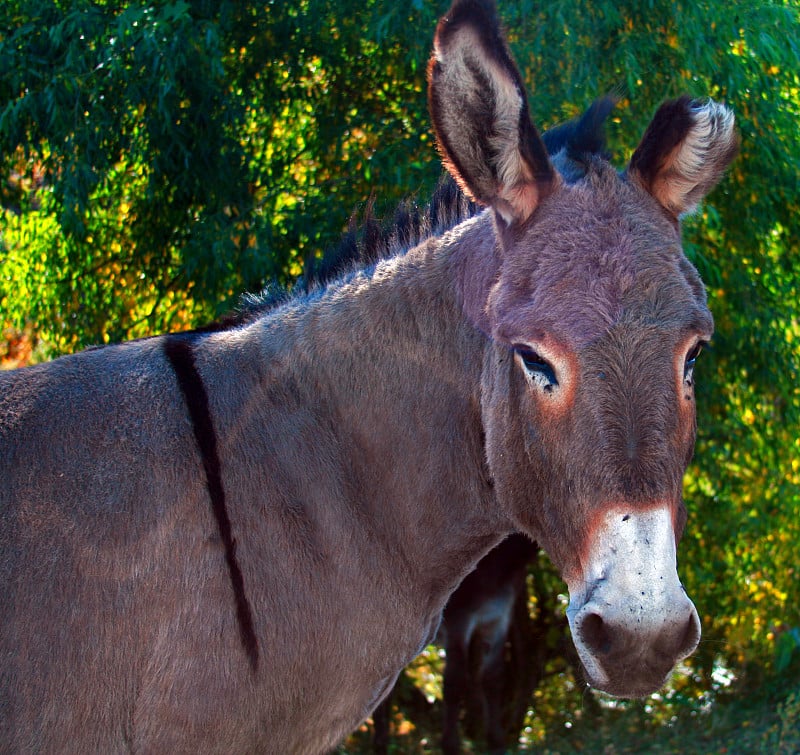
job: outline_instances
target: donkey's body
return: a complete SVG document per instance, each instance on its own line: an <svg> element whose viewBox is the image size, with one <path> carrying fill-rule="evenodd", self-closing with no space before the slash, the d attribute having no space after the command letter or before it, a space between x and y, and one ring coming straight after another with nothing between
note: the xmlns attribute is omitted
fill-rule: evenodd
<svg viewBox="0 0 800 755"><path fill-rule="evenodd" d="M433 636L447 597L483 554L514 529L524 531L543 546L569 583L572 633L591 682L615 694L642 695L654 690L697 643L700 625L675 571L675 546L685 520L679 484L695 438L691 364L712 326L700 281L680 251L677 217L712 187L734 152L732 117L723 107L680 100L661 108L624 176L597 158L575 161L568 148L552 164L528 116L524 92L488 4L464 0L440 24L430 76L433 120L449 169L473 197L491 209L442 236L227 331L157 338L96 350L0 376L0 659L0 742L5 751L91 752L324 752L379 703L404 664Z"/></svg>
<svg viewBox="0 0 800 755"><path fill-rule="evenodd" d="M3 462L3 636L4 719L14 727L0 741L45 742L56 752L88 740L98 750L110 752L130 745L145 752L202 751L210 735L227 751L246 751L265 741L276 752L323 752L355 726L393 683L397 672L434 636L445 601L470 566L510 528L494 504L480 440L479 380L482 356L473 327L456 319L457 304L441 284L449 259L441 244L431 244L328 291L312 304L297 302L243 329L192 338L196 365L210 400L228 509L261 654L255 674L240 646L234 602L200 457L176 377L163 352L166 339L158 338L87 352L1 377ZM410 385L421 386L413 401L400 401ZM464 515L453 519L453 500L464 506ZM374 307L390 309L376 318Z"/></svg>

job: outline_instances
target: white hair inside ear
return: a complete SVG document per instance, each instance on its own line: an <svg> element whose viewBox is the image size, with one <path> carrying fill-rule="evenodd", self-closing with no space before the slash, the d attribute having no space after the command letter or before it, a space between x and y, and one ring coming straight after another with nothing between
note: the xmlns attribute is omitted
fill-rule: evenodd
<svg viewBox="0 0 800 755"><path fill-rule="evenodd" d="M733 112L725 105L712 100L698 101L685 97L663 105L655 115L631 161L630 172L665 208L677 218L694 211L702 199L718 182L738 150L738 140ZM671 145L664 149L664 143Z"/></svg>

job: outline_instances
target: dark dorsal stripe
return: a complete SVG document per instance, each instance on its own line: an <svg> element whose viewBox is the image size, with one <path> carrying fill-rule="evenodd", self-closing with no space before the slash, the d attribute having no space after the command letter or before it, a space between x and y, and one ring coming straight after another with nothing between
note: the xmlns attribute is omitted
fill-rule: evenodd
<svg viewBox="0 0 800 755"><path fill-rule="evenodd" d="M253 671L258 669L259 652L251 608L245 592L243 576L236 557L236 544L227 510L216 438L207 395L202 379L196 367L191 342L187 337L170 336L165 339L164 351L174 370L191 418L196 442L203 462L211 505L225 550L225 555L234 596L241 641Z"/></svg>

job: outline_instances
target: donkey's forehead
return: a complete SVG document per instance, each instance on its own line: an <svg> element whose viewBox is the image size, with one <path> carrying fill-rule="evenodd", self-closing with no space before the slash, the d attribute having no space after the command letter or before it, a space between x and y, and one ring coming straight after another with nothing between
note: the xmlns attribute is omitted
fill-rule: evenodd
<svg viewBox="0 0 800 755"><path fill-rule="evenodd" d="M537 338L531 327L576 347L595 341L620 321L641 321L671 330L711 330L711 318L700 278L682 253L679 231L650 198L609 167L592 170L585 179L566 187L541 204L523 235L505 249L502 271L489 306L495 335L508 342Z"/></svg>

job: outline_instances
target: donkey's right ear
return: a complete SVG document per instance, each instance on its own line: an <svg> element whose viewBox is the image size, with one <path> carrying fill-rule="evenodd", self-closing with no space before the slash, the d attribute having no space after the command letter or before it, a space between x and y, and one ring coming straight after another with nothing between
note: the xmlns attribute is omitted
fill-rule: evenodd
<svg viewBox="0 0 800 755"><path fill-rule="evenodd" d="M555 189L560 179L551 164L544 145L529 116L527 99L521 77L512 59L501 30L492 0L456 0L437 26L433 54L428 66L429 105L439 147L446 167L466 193L479 203L490 206L510 225L521 223L528 219L543 198Z"/></svg>

